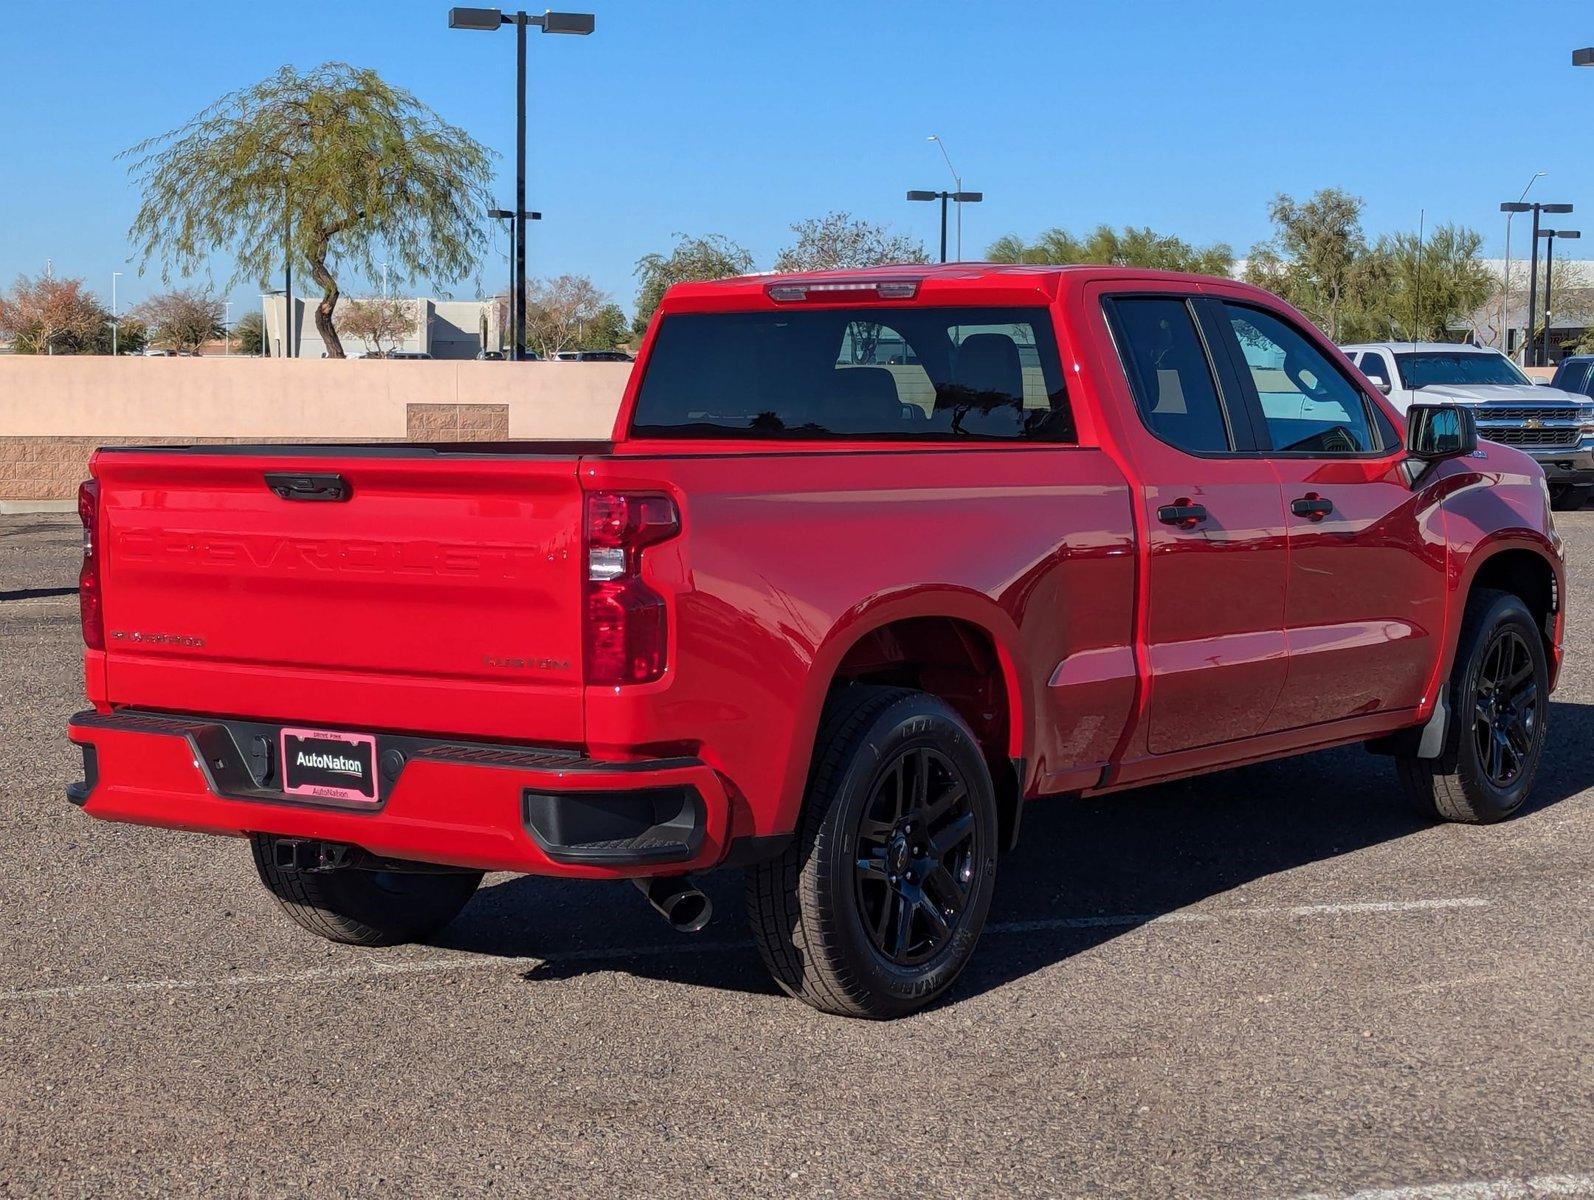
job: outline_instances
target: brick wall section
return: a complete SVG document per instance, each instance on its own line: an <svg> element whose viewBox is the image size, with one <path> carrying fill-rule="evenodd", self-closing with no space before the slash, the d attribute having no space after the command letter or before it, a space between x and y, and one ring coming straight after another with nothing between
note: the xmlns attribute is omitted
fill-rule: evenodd
<svg viewBox="0 0 1594 1200"><path fill-rule="evenodd" d="M406 405L406 435L409 441L507 441L509 437L509 409L507 405L483 404L447 404L411 403Z"/></svg>

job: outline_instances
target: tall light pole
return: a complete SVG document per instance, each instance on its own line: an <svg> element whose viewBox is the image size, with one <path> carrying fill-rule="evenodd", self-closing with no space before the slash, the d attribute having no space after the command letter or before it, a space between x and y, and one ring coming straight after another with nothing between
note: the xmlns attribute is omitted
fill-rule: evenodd
<svg viewBox="0 0 1594 1200"><path fill-rule="evenodd" d="M1572 204L1528 204L1519 201L1511 204L1501 204L1501 211L1512 213L1531 211L1533 215L1532 248L1530 259L1530 271L1527 322L1525 336L1524 366L1536 365L1534 361L1534 329L1536 322L1538 247L1540 232L1539 220L1541 213L1569 213L1573 211Z"/></svg>
<svg viewBox="0 0 1594 1200"><path fill-rule="evenodd" d="M936 143L941 152L955 184L955 193L963 194L963 184L960 176L953 165L943 139L937 134L930 134L927 139ZM963 261L961 246L961 209L963 201L958 199L956 213L956 261ZM943 249L942 262L946 261Z"/></svg>
<svg viewBox="0 0 1594 1200"><path fill-rule="evenodd" d="M521 11L508 16L497 9L456 7L449 10L449 28L490 31L509 24L516 27L517 64L516 189L513 252L514 265L511 284L514 334L511 357L516 360L524 359L525 331L524 293L526 288L524 232L526 159L526 112L527 28L537 26L545 34L591 35L596 25L593 14L548 11L538 16Z"/></svg>
<svg viewBox="0 0 1594 1200"><path fill-rule="evenodd" d="M223 324L224 334L224 356L230 356L230 313L231 301L229 299L224 302L224 320Z"/></svg>
<svg viewBox="0 0 1594 1200"><path fill-rule="evenodd" d="M516 260L516 248L525 237L525 221L543 219L540 212L522 212L517 222L515 211L503 209L489 209L486 214L489 218L506 221L509 243L510 278L508 320L511 330L517 328L517 318L525 299L523 291L515 286Z"/></svg>
<svg viewBox="0 0 1594 1200"><path fill-rule="evenodd" d="M1539 170L1530 179L1515 204L1502 204L1501 209L1507 213L1504 265L1500 311L1499 334L1502 350L1509 353L1508 339L1509 299L1511 287L1510 272L1511 260L1510 255L1512 222L1518 210L1517 205L1521 205L1530 189L1538 179L1547 173Z"/></svg>
<svg viewBox="0 0 1594 1200"><path fill-rule="evenodd" d="M919 190L911 190L906 193L906 198L910 201L933 201L939 199L941 204L939 261L944 264L947 260L948 204L949 199L959 204L979 202L983 201L983 193L979 192Z"/></svg>
<svg viewBox="0 0 1594 1200"><path fill-rule="evenodd" d="M1544 306L1545 329L1542 337L1541 352L1539 365L1549 365L1550 351L1551 304L1553 265L1553 249L1555 241L1558 237L1576 239L1581 238L1580 230L1541 230L1537 235L1546 239Z"/></svg>
<svg viewBox="0 0 1594 1200"><path fill-rule="evenodd" d="M111 325L113 338L113 358L119 355L119 313L117 293L117 282L123 272L115 270L112 274L113 308Z"/></svg>

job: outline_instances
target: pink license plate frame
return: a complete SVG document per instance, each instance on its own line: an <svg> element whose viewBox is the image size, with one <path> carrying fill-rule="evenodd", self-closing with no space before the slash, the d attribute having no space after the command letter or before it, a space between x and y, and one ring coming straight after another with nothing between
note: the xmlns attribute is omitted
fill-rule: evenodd
<svg viewBox="0 0 1594 1200"><path fill-rule="evenodd" d="M374 735L302 728L283 728L279 734L279 758L284 795L373 807L381 804L377 780L377 747ZM323 778L309 781L291 782L295 766L319 773ZM298 761L299 752L307 751L327 761L306 766ZM364 780L370 791L358 786L341 786L339 778ZM359 774L337 768L340 762L353 763L361 769ZM298 744L293 749L295 757L290 760L290 740Z"/></svg>

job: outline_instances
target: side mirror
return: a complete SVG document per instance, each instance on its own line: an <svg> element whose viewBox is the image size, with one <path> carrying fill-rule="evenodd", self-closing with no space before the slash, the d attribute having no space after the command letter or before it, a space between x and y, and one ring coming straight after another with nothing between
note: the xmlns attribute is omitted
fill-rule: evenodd
<svg viewBox="0 0 1594 1200"><path fill-rule="evenodd" d="M1470 455L1478 448L1478 434L1475 414L1470 408L1451 404L1414 404L1407 411L1406 449L1408 456L1426 463Z"/></svg>
<svg viewBox="0 0 1594 1200"><path fill-rule="evenodd" d="M1392 390L1392 385L1389 380L1380 378L1372 378L1371 381L1380 393L1388 397Z"/></svg>

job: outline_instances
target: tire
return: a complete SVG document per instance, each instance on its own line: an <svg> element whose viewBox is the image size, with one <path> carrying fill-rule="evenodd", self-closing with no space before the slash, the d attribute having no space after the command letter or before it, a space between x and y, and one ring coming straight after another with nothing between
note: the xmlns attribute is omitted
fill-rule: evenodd
<svg viewBox="0 0 1594 1200"><path fill-rule="evenodd" d="M987 918L995 875L998 839L997 809L990 771L971 731L946 704L927 694L900 688L851 685L832 698L823 719L797 835L784 853L747 870L747 910L753 935L771 975L786 992L827 1013L874 1019L901 1017L934 1001L954 982L969 960Z"/></svg>
<svg viewBox="0 0 1594 1200"><path fill-rule="evenodd" d="M1577 511L1584 507L1590 495L1594 490L1594 486L1588 485L1558 484L1551 487L1551 506L1554 511Z"/></svg>
<svg viewBox="0 0 1594 1200"><path fill-rule="evenodd" d="M1456 660L1449 682L1449 721L1440 757L1431 760L1401 754L1396 762L1405 791L1420 812L1430 818L1463 823L1491 823L1510 817L1526 800L1542 757L1548 729L1548 665L1541 631L1519 596L1491 589L1479 589L1469 597L1463 618Z"/></svg>
<svg viewBox="0 0 1594 1200"><path fill-rule="evenodd" d="M277 839L265 834L250 837L254 861L262 882L284 911L299 926L332 942L373 947L428 940L455 918L476 891L483 874L478 871L407 873L346 868L312 872L276 866L274 850Z"/></svg>

